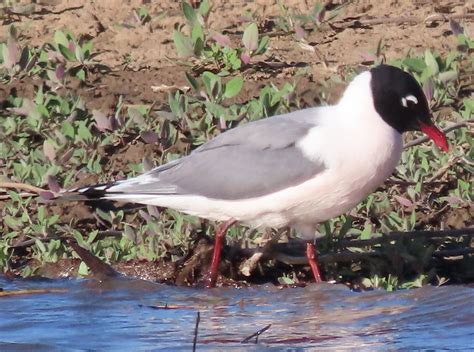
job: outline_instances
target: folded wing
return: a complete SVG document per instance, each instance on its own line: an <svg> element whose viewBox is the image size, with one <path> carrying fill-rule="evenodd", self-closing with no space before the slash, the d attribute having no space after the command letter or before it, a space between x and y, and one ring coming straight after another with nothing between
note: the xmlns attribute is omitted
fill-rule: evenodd
<svg viewBox="0 0 474 352"><path fill-rule="evenodd" d="M198 148L188 156L161 166L137 177L111 184L77 190L85 195L94 194L96 198L101 192L105 198L120 199L120 194L127 195L126 199L133 195L198 195L210 198L225 200L246 199L266 195L303 182L315 176L324 170L324 163L308 160L296 144L302 138L315 126L314 117L306 116L314 109L310 109L287 115L283 115L250 123L224 133Z"/></svg>

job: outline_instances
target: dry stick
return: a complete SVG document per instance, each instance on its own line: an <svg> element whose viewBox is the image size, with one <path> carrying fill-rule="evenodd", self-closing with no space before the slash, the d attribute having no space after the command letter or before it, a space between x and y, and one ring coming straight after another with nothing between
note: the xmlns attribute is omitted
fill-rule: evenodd
<svg viewBox="0 0 474 352"><path fill-rule="evenodd" d="M399 185L404 186L417 185L417 182L412 181L408 181L400 179L398 180L393 178L389 178L385 183L388 185ZM444 185L450 182L448 181L442 181L434 180L434 181L427 182L429 181L423 181L424 186L425 185Z"/></svg>
<svg viewBox="0 0 474 352"><path fill-rule="evenodd" d="M442 130L445 134L453 130L465 127L470 123L474 123L474 118L473 120L472 118L467 120L456 123L447 127ZM429 136L425 136L418 138L404 145L405 149L413 146L421 144L429 140Z"/></svg>
<svg viewBox="0 0 474 352"><path fill-rule="evenodd" d="M430 183L439 178L455 165L461 158L458 156L452 156L444 166L443 166L426 181L426 183Z"/></svg>
<svg viewBox="0 0 474 352"><path fill-rule="evenodd" d="M391 232L380 237L370 239L366 240L343 240L336 244L336 248L361 247L370 246L388 241L397 240L401 238L410 239L421 237L427 238L440 237L447 237L470 236L474 236L474 228L466 228L464 229L447 230L433 231L420 231L398 232Z"/></svg>
<svg viewBox="0 0 474 352"><path fill-rule="evenodd" d="M363 253L345 251L340 253L332 253L319 256L319 262L323 263L346 262L350 262L358 260L366 259L370 257L386 255L378 251L374 251ZM445 257L450 257L457 256L466 255L474 253L474 248L459 248L461 249L445 250L441 250L433 252L432 256L440 258ZM300 258L303 260L303 257Z"/></svg>
<svg viewBox="0 0 474 352"><path fill-rule="evenodd" d="M38 196L36 195L38 194L34 193L22 192L24 193L20 193L17 195L21 198L25 198L34 196ZM11 196L9 195L7 195L3 194L5 195L0 195L0 200L7 200L11 199Z"/></svg>
<svg viewBox="0 0 474 352"><path fill-rule="evenodd" d="M319 263L352 262L362 260L366 260L372 257L381 257L387 255L379 251L362 252L364 253L356 252L345 251L338 253L330 253L318 256ZM458 248L460 249L446 250L441 250L433 252L432 256L440 258L466 255L474 253L474 248ZM307 258L304 256L289 256L281 253L277 253L272 257L274 259L287 264L296 265L307 265Z"/></svg>
<svg viewBox="0 0 474 352"><path fill-rule="evenodd" d="M115 278L120 276L121 274L119 273L108 264L103 261L88 250L79 245L75 240L68 240L70 241L65 241L76 253L88 267L97 279L98 278L104 280L110 278Z"/></svg>
<svg viewBox="0 0 474 352"><path fill-rule="evenodd" d="M259 343L258 342L258 337L264 332L268 330L271 326L271 324L268 324L268 325L242 340L241 343L246 343L250 341L251 339L255 337L255 344Z"/></svg>
<svg viewBox="0 0 474 352"><path fill-rule="evenodd" d="M200 313L198 310L197 314L195 327L194 331L193 346L193 352L197 351L196 350L197 343L198 331L200 320Z"/></svg>
<svg viewBox="0 0 474 352"><path fill-rule="evenodd" d="M438 257L449 257L465 255L469 254L474 253L474 248L460 248L462 249L444 250L440 250L433 253L433 256Z"/></svg>
<svg viewBox="0 0 474 352"><path fill-rule="evenodd" d="M33 192L38 195L44 192L52 192L38 187L23 183L9 182L0 182L0 188L3 188L7 189L11 188L16 189L20 189L27 190Z"/></svg>
<svg viewBox="0 0 474 352"><path fill-rule="evenodd" d="M245 276L249 277L255 269L259 263L260 259L264 256L266 250L268 250L271 246L279 241L283 234L289 232L289 228L284 228L277 231L276 235L271 238L263 247L259 247L257 251L249 258L244 261L239 267L239 271Z"/></svg>
<svg viewBox="0 0 474 352"><path fill-rule="evenodd" d="M414 16L404 17L372 18L374 19L361 19L353 20L349 22L344 22L345 20L339 21L341 22L336 22L337 28L346 28L351 27L357 25L368 26L382 24L396 24L409 23L413 24L429 22L440 21L444 21L460 19L474 19L474 14L459 14L451 15L433 14L423 19Z"/></svg>
<svg viewBox="0 0 474 352"><path fill-rule="evenodd" d="M78 10L83 8L85 6L81 5L79 6L66 8L62 10L58 11L49 11L43 8L39 11L35 11L29 14L26 14L18 12L13 11L12 9L6 8L6 13L10 14L11 15L15 15L21 17L21 16L28 17L28 18L33 15L37 15L54 14L58 15L70 11Z"/></svg>

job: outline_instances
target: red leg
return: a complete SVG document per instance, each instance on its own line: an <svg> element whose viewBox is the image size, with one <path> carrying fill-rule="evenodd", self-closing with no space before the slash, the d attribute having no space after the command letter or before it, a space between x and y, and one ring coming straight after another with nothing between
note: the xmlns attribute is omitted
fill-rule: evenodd
<svg viewBox="0 0 474 352"><path fill-rule="evenodd" d="M229 227L236 223L236 219L230 219L224 223L219 226L216 232L215 239L215 243L211 265L208 280L206 286L207 288L211 288L215 287L217 279L218 273L218 266L220 262L222 246L223 246L223 241Z"/></svg>
<svg viewBox="0 0 474 352"><path fill-rule="evenodd" d="M322 281L319 268L317 262L317 257L314 244L312 243L307 243L306 254L308 261L310 266L316 283L321 283Z"/></svg>

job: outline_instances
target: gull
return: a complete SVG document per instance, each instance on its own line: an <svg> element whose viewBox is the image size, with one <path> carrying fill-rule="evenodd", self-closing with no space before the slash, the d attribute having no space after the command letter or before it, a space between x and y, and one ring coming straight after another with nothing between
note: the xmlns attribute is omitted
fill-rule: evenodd
<svg viewBox="0 0 474 352"><path fill-rule="evenodd" d="M362 201L392 174L401 157L403 147L402 134L409 131L421 131L428 135L438 147L447 152L449 148L445 135L434 125L427 100L417 81L409 74L398 68L387 65L380 65L356 76L348 86L339 102L335 105L309 108L247 123L226 131L194 150L188 155L160 166L133 178L64 191L59 197L78 196L84 199L122 201L175 209L181 212L224 223L218 226L208 282L208 287L214 287L216 283L223 239L229 227L237 222L252 228L294 228L307 238L314 235L318 224L348 211ZM308 243L306 252L316 283L321 281L313 243Z"/></svg>

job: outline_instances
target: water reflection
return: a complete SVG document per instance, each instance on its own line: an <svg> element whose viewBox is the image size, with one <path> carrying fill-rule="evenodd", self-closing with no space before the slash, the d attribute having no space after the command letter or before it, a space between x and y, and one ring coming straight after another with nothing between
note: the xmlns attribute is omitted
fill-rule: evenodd
<svg viewBox="0 0 474 352"><path fill-rule="evenodd" d="M198 349L212 351L230 350L281 351L351 349L375 350L386 349L449 349L456 350L473 348L474 332L473 289L461 286L433 287L390 293L379 291L357 293L349 291L346 287L326 284L293 289L280 289L270 286L241 289L225 288L209 290L171 287L135 280L118 280L101 283L93 281L44 281L22 280L10 281L0 278L0 286L7 290L41 288L65 288L69 292L6 297L0 298L0 351L85 350L131 350L136 351L191 350L197 310L201 313L198 341ZM260 336L258 344L240 344L241 340L269 324L270 328Z"/></svg>

